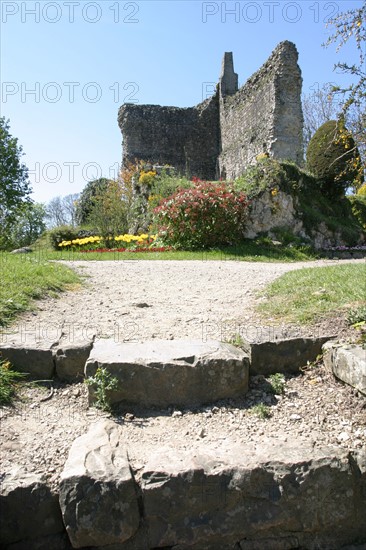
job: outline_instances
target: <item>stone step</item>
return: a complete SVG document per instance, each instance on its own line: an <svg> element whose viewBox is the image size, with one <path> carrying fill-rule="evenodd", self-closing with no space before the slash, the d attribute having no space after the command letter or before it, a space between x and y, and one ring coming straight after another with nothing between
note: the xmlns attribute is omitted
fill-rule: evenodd
<svg viewBox="0 0 366 550"><path fill-rule="evenodd" d="M298 441L280 441L275 438L263 438L260 446L245 442L235 445L209 445L199 448L192 442L189 450L177 453L175 447L158 448L136 477L128 471L128 462L122 427L110 420L104 420L92 426L87 434L78 438L72 446L62 477L60 488L60 504L66 529L74 548L93 547L101 548L110 544L121 550L165 548L203 550L229 550L342 548L345 544L366 541L366 524L363 519L366 502L366 455L361 452L350 455L347 450L328 447L317 447Z"/></svg>
<svg viewBox="0 0 366 550"><path fill-rule="evenodd" d="M131 473L126 449L123 444L121 429L117 424L111 421L103 421L92 425L87 434L76 439L72 445L61 478L59 499L64 523L73 548L78 548L110 545L124 542L133 536L138 530L140 519L136 489Z"/></svg>
<svg viewBox="0 0 366 550"><path fill-rule="evenodd" d="M325 363L333 373L336 378L351 386L366 396L366 348L360 345L348 344L340 344L329 342L323 346L324 358Z"/></svg>
<svg viewBox="0 0 366 550"><path fill-rule="evenodd" d="M151 340L150 344L144 343L120 343L107 339L102 339L95 343L94 348L95 334L88 337L84 335L73 336L61 334L59 338L47 340L37 339L34 342L24 338L22 334L8 336L6 340L0 343L0 357L8 359L17 370L29 373L32 379L48 379L56 376L61 380L69 382L80 381L84 376L86 362L91 358L104 361L106 357L107 364L114 364L119 361L118 356L121 352L131 354L134 345L139 350L143 350L141 358L145 353L149 354L155 344L161 351L165 349L168 354L174 349L178 350L179 340L168 341L158 340ZM335 336L283 338L275 336L270 338L258 338L255 334L252 338L247 335L242 341L242 350L248 355L250 367L250 375L261 374L265 376L277 373L296 373L309 362L314 361L321 352L323 344ZM189 345L195 346L195 353L199 353L200 349L204 350L205 342L185 340L184 349L179 348L179 354L185 357L187 366L192 360L192 352L190 357ZM154 350L150 359L152 366L157 356ZM227 350L227 344L215 343ZM134 356L133 363L138 358ZM112 353L118 354L113 358Z"/></svg>
<svg viewBox="0 0 366 550"><path fill-rule="evenodd" d="M91 351L95 335L86 336L82 335L64 335L61 331L59 337L39 338L34 335L27 335L20 331L13 334L4 334L0 344L0 357L9 361L17 371L29 374L30 379L50 379L56 376L61 380L69 382L75 382L84 379L85 364Z"/></svg>
<svg viewBox="0 0 366 550"><path fill-rule="evenodd" d="M337 550L353 544L360 550L366 541L366 450L351 453L346 449L313 445L297 440L286 441L271 437L263 437L260 444L241 442L231 445L224 442L200 446L193 441L187 450L177 452L173 445L157 449L135 473L128 459L128 443L124 438L123 426L107 418L92 424L87 433L77 438L71 447L58 490L52 493L40 476L18 472L5 475L0 486L0 547L6 550L23 550L87 548L91 550L150 550L160 548L179 550L278 550L327 548Z"/></svg>
<svg viewBox="0 0 366 550"><path fill-rule="evenodd" d="M250 374L268 376L275 373L292 374L298 373L302 367L306 366L308 362L313 362L322 352L322 347L329 339L336 337L330 335L318 337L274 338L267 340L263 340L246 336L243 340L242 347L249 356L250 364Z"/></svg>
<svg viewBox="0 0 366 550"><path fill-rule="evenodd" d="M108 393L110 404L122 402L144 406L166 407L170 405L183 406L201 405L221 399L238 397L248 392L249 360L247 354L231 345L211 340L204 342L200 340L151 340L140 343L120 343L106 338L95 342L85 366L85 378L93 377L99 367L107 369L108 373L118 381L118 388ZM89 386L89 402L94 403L96 398L93 386Z"/></svg>

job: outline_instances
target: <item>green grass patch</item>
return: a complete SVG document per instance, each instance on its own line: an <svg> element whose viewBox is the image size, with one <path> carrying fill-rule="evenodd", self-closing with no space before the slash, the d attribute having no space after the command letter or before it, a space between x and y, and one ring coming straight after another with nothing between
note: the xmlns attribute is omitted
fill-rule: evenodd
<svg viewBox="0 0 366 550"><path fill-rule="evenodd" d="M266 315L287 322L297 322L309 324L319 319L338 312L345 313L351 309L366 303L365 296L366 264L351 265L347 264L318 268L306 268L286 273L268 286L262 294L267 300L258 306L258 310Z"/></svg>
<svg viewBox="0 0 366 550"><path fill-rule="evenodd" d="M260 238L256 240L246 240L239 244L231 246L217 248L209 250L193 251L186 251L182 250L159 252L92 252L84 253L73 250L65 250L55 251L48 247L35 245L31 256L37 261L54 260L77 261L100 261L111 260L115 261L148 260L171 260L226 261L283 262L308 261L313 260L319 257L310 247L304 246L282 246L274 245L269 238Z"/></svg>
<svg viewBox="0 0 366 550"><path fill-rule="evenodd" d="M14 319L17 314L26 310L30 307L32 300L41 298L50 293L56 294L79 283L79 278L73 271L62 265L55 263L51 263L39 258L35 253L24 255L23 254L15 255L3 252L0 256L0 270L2 283L0 290L0 326L6 326Z"/></svg>

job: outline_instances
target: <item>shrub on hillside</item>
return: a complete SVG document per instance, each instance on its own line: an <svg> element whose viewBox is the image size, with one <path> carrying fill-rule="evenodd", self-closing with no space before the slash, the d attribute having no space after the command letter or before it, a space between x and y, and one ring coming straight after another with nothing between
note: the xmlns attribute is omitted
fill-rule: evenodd
<svg viewBox="0 0 366 550"><path fill-rule="evenodd" d="M350 202L352 207L352 212L355 217L358 221L361 227L366 231L366 196L358 195L359 194L349 197Z"/></svg>
<svg viewBox="0 0 366 550"><path fill-rule="evenodd" d="M64 241L70 241L79 237L79 229L71 226L61 226L53 229L48 232L50 241L52 246L55 250L59 250L58 244Z"/></svg>
<svg viewBox="0 0 366 550"><path fill-rule="evenodd" d="M356 194L357 194L357 196L365 197L366 199L366 183L362 185L358 190Z"/></svg>
<svg viewBox="0 0 366 550"><path fill-rule="evenodd" d="M160 235L165 242L178 248L191 249L207 248L220 245L230 244L241 238L247 211L248 202L246 196L242 193L234 190L232 186L223 182L217 183L195 180L192 188L182 189L163 201L154 211L155 221Z"/></svg>
<svg viewBox="0 0 366 550"><path fill-rule="evenodd" d="M237 191L244 192L250 200L264 191L268 189L270 190L277 187L282 187L286 180L286 173L280 162L271 158L263 157L264 158L259 158L256 164L248 166L242 175L234 181L234 186Z"/></svg>
<svg viewBox="0 0 366 550"><path fill-rule="evenodd" d="M330 196L338 196L343 194L348 187L357 187L361 184L362 174L362 168L360 155L351 133L347 131L342 121L331 120L326 122L319 128L310 141L307 151L307 165L309 169L319 180L320 186L323 192Z"/></svg>

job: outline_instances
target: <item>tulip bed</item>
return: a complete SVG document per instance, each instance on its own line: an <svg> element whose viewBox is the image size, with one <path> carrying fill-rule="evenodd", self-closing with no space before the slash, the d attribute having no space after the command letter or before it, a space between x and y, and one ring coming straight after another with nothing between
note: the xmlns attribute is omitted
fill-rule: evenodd
<svg viewBox="0 0 366 550"><path fill-rule="evenodd" d="M125 234L117 236L104 238L99 236L92 236L65 241L62 241L58 246L60 250L72 250L85 253L92 252L97 252L99 253L106 252L163 252L171 249L171 247L164 247L154 246L154 242L156 241L157 235L142 234L138 235ZM122 244L124 246L117 246Z"/></svg>

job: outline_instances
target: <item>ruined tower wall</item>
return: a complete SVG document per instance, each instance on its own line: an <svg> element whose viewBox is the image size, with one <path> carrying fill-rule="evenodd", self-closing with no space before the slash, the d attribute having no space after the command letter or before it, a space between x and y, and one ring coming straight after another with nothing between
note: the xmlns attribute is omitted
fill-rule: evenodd
<svg viewBox="0 0 366 550"><path fill-rule="evenodd" d="M138 105L126 104L121 107L119 111L118 121L123 135L123 164L136 159L140 159L163 165L166 164L174 166L180 173L214 180L216 176L220 142L218 93L215 96L192 108L163 107L156 105Z"/></svg>
<svg viewBox="0 0 366 550"><path fill-rule="evenodd" d="M123 136L123 164L139 159L162 165L169 164L188 177L197 176L203 179L234 178L241 175L247 166L254 163L258 154L265 153L276 159L289 159L301 165L303 157L303 144L302 140L303 120L301 101L302 78L300 69L297 63L298 55L295 45L287 41L279 44L265 64L238 91L238 77L234 70L232 54L228 51L224 56L219 84L215 95L197 106L190 108L164 107L156 105L142 105L124 104L119 111L118 120Z"/></svg>
<svg viewBox="0 0 366 550"><path fill-rule="evenodd" d="M267 153L271 157L278 159L288 159L300 164L303 157L302 130L303 126L303 118L301 104L301 89L302 83L301 72L297 62L298 56L296 48L291 42L281 42L263 66L233 95L220 95L221 152L219 158L220 176L230 179L240 176L247 166L254 163L258 154Z"/></svg>

